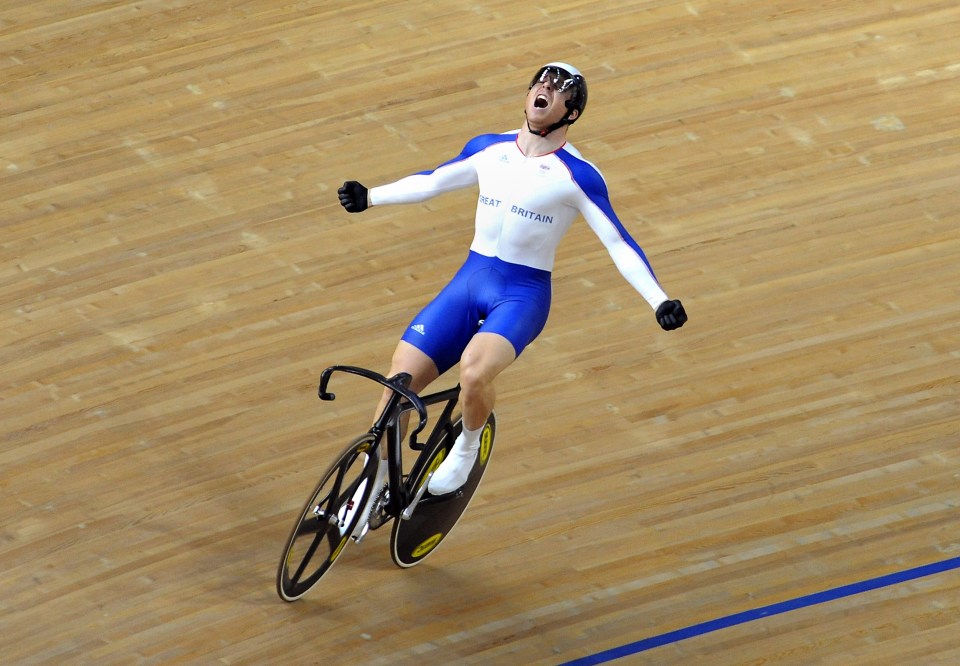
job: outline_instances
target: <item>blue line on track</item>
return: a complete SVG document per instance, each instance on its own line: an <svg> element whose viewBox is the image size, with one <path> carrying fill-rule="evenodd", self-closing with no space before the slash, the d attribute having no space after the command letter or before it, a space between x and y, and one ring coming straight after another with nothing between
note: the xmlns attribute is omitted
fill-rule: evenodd
<svg viewBox="0 0 960 666"><path fill-rule="evenodd" d="M730 615L659 635L567 662L560 666L588 666L605 663L648 650L737 625L893 585L960 568L960 557L946 560L815 593L794 599Z"/></svg>

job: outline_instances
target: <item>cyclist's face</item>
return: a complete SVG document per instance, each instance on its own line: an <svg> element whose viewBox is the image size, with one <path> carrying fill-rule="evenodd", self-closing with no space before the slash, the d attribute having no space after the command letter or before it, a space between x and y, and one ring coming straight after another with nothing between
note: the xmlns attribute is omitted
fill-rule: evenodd
<svg viewBox="0 0 960 666"><path fill-rule="evenodd" d="M526 113L528 121L534 128L546 127L564 118L569 112L566 103L574 93L572 76L557 68L547 68L533 84L528 93L526 100Z"/></svg>

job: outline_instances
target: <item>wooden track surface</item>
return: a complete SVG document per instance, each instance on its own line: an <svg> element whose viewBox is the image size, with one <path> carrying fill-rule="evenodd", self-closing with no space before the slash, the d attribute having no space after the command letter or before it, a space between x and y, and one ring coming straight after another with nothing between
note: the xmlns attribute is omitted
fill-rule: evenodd
<svg viewBox="0 0 960 666"><path fill-rule="evenodd" d="M538 3L493 0L326 2L143 0L6 0L0 13L0 411L0 655L11 664L554 664L729 615L960 556L960 390L960 120L960 9L955 0L844 2L670 0ZM526 85L536 66L555 58L577 63L590 82L590 104L569 139L605 173L616 209L648 254L669 294L683 299L692 320L680 333L664 334L584 223L575 224L558 256L552 317L542 336L500 382L498 450L477 499L453 534L423 566L403 572L390 563L386 529L347 551L327 581L296 605L279 602L272 586L282 543L314 479L371 414L377 392L347 380L334 404L317 401L315 381L325 366L343 362L384 370L401 329L457 268L471 237L475 191L455 192L422 205L343 214L334 191L345 178L380 184L446 161L474 134L518 128ZM960 664L960 573L955 570L714 632L633 655L624 664Z"/></svg>

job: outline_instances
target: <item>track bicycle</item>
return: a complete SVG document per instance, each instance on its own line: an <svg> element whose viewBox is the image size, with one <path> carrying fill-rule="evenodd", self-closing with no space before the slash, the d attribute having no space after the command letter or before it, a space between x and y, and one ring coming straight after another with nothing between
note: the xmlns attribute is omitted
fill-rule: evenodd
<svg viewBox="0 0 960 666"><path fill-rule="evenodd" d="M370 429L347 445L322 476L303 507L285 544L276 579L277 592L284 601L295 601L312 589L340 557L350 541L361 542L370 531L393 521L390 543L391 558L398 567L409 568L422 562L449 534L468 506L485 472L493 448L497 419L491 414L482 430L480 452L465 484L458 490L434 497L427 489L430 477L446 456L462 429L461 417L454 414L460 395L459 385L421 397L409 389L410 375L403 372L389 378L367 369L337 364L322 371L318 394L321 400L334 401L335 395L327 390L333 373L350 373L378 383L391 391L388 401ZM404 472L404 426L408 413L419 421L405 442L415 456L408 473ZM385 487L373 488L382 446L386 446L388 470ZM428 426L428 407L440 410L425 440L421 443L417 438ZM369 511L363 511L373 493L374 498Z"/></svg>

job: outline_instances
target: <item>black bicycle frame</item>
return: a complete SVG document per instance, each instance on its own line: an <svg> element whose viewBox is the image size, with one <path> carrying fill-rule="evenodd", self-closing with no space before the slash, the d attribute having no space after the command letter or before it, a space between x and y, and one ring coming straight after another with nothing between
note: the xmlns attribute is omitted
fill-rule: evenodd
<svg viewBox="0 0 960 666"><path fill-rule="evenodd" d="M328 392L327 388L332 374L339 371L360 376L380 384L393 392L387 404L369 431L375 438L378 446L386 435L389 470L390 499L386 507L386 512L396 518L412 499L412 491L404 486L402 475L402 415L409 411L417 411L420 423L409 436L409 447L415 451L432 450L443 436L451 437L453 433L451 418L459 399L460 385L422 397L409 389L409 384L412 378L408 373L400 373L390 378L364 368L337 365L329 367L322 372L318 394L321 400L330 401L335 399L335 394ZM439 403L446 403L425 442L417 442L417 435L427 426L427 406ZM421 466L430 462L419 458L408 477L415 478ZM375 447L373 455L380 455Z"/></svg>

